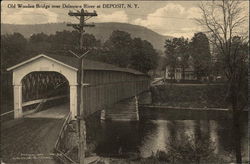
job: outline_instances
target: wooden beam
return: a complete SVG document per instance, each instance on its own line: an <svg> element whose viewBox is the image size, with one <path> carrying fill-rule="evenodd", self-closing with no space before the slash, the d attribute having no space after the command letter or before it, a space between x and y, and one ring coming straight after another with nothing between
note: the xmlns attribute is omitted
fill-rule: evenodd
<svg viewBox="0 0 250 164"><path fill-rule="evenodd" d="M64 98L69 96L67 95L61 95L63 96L58 96L52 97L45 99L40 99L29 101L22 103L22 107L34 104L40 103L44 101L49 101L57 99L59 99Z"/></svg>
<svg viewBox="0 0 250 164"><path fill-rule="evenodd" d="M14 112L14 110L12 110L7 112L6 112L0 115L1 116L3 116Z"/></svg>

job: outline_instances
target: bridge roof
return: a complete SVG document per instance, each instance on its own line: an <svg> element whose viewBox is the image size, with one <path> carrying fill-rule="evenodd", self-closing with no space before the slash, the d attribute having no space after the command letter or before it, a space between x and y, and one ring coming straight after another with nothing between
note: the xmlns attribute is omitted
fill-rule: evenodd
<svg viewBox="0 0 250 164"><path fill-rule="evenodd" d="M43 57L58 63L65 65L65 66L75 70L78 70L78 67L80 60L75 57L74 57L67 55L58 55L46 53L47 54L40 54L36 56L31 57L24 59L20 59L14 66L10 67L7 69L8 71L13 70L19 67L35 60L39 58ZM144 73L131 69L127 68L123 68L119 67L109 64L91 60L85 59L83 61L83 69L86 70L94 70L113 71L126 72L138 75L144 75Z"/></svg>

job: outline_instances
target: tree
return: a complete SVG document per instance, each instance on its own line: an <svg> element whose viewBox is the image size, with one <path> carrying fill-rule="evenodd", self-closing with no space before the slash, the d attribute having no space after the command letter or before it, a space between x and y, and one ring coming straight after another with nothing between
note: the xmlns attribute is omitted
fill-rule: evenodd
<svg viewBox="0 0 250 164"><path fill-rule="evenodd" d="M56 34L52 35L49 36L49 41L51 44L51 50L69 50L77 50L79 47L79 43L80 35L78 31L69 31L63 30L65 31L56 32Z"/></svg>
<svg viewBox="0 0 250 164"><path fill-rule="evenodd" d="M35 54L35 53L37 54L38 53L42 53L51 48L51 43L49 39L50 39L48 35L43 33L42 31L42 33L34 34L29 38L29 51L30 51Z"/></svg>
<svg viewBox="0 0 250 164"><path fill-rule="evenodd" d="M71 50L75 52L79 52L79 39L80 35L78 31L67 31L65 30L60 32L56 32L56 34L52 34L49 36L46 34L42 33L34 34L30 37L29 42L30 51L34 53L40 53L49 51L53 51L53 53L57 53L58 52ZM99 47L101 44L101 42L95 38L92 34L85 33L83 36L83 44L85 49L89 49L95 47Z"/></svg>
<svg viewBox="0 0 250 164"><path fill-rule="evenodd" d="M177 67L181 67L182 71L182 77L185 78L185 70L188 66L188 60L189 56L188 47L188 40L182 37L180 38L174 38L171 40L169 39L165 41L165 49L166 61L166 65L170 67L170 71L172 75L173 76L170 76L175 78L174 73Z"/></svg>
<svg viewBox="0 0 250 164"><path fill-rule="evenodd" d="M131 53L132 39L129 33L123 31L115 30L117 31L113 31L111 35L107 41L105 42L104 46L108 48L109 50L107 59L109 60L105 61L111 64L114 64L121 67L128 67L130 62Z"/></svg>
<svg viewBox="0 0 250 164"><path fill-rule="evenodd" d="M201 3L199 7L200 7L202 17L196 21L208 30L208 33L211 43L218 49L221 61L220 62L223 66L224 73L227 79L228 92L227 96L230 101L231 106L230 107L233 112L233 127L235 136L234 137L235 152L236 158L237 163L242 163L240 125L239 126L241 112L247 105L247 92L243 90L247 88L247 52L241 52L240 46L241 47L247 43L244 43L244 35L240 36L241 30L244 29L244 23L246 20L246 16L243 9L242 4L239 0L223 0L219 1L216 1L204 3ZM240 37L235 38L236 36Z"/></svg>
<svg viewBox="0 0 250 164"><path fill-rule="evenodd" d="M199 33L195 33L191 41L190 46L190 50L193 61L194 72L198 80L200 80L202 76L208 76L209 72L209 67L211 64L211 56L210 52L209 41L207 37L204 33L200 32Z"/></svg>
<svg viewBox="0 0 250 164"><path fill-rule="evenodd" d="M27 49L27 41L24 37L24 36L19 33L15 33L11 34L1 35L1 65L2 65L1 67L5 69L7 67L15 63L16 59L24 57L25 54Z"/></svg>
<svg viewBox="0 0 250 164"><path fill-rule="evenodd" d="M136 38L132 39L129 33L123 31L115 30L117 31L113 31L109 38L104 44L103 48L107 50L106 51L98 52L98 53L94 55L96 59L100 60L104 62L116 65L120 67L131 68L135 69L144 73L146 73L150 70L156 68L157 64L157 53L150 42L143 40L140 38Z"/></svg>
<svg viewBox="0 0 250 164"><path fill-rule="evenodd" d="M85 33L83 36L83 44L86 49L92 48L95 47L100 47L101 45L101 44L100 40L97 40L93 34L91 34Z"/></svg>
<svg viewBox="0 0 250 164"><path fill-rule="evenodd" d="M185 69L189 67L190 66L189 63L189 59L190 55L189 50L189 44L188 39L184 39L183 37L181 38L180 39L180 45L178 49L179 64L181 68L182 72L182 79L185 79Z"/></svg>
<svg viewBox="0 0 250 164"><path fill-rule="evenodd" d="M49 41L49 37L46 33L45 35L42 31L42 33L34 34L30 37L29 42L34 43L44 42L48 42Z"/></svg>
<svg viewBox="0 0 250 164"><path fill-rule="evenodd" d="M158 60L157 53L151 43L145 40L141 40L140 38L135 38L134 40L133 38L132 48L132 52L130 62L131 60L131 65L130 67L135 69L144 73L146 73L150 70L156 68L157 64L157 58Z"/></svg>
<svg viewBox="0 0 250 164"><path fill-rule="evenodd" d="M167 39L165 42L165 47L164 45L165 49L166 61L166 67L167 65L170 69L171 79L174 78L175 80L174 72L177 66L177 58L175 50L176 48L176 44L175 46L174 41L178 38L173 38L173 40Z"/></svg>

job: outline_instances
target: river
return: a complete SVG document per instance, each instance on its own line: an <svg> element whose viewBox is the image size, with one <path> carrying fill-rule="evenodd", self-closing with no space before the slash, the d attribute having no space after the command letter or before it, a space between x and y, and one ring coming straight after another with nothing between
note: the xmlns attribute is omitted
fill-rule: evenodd
<svg viewBox="0 0 250 164"><path fill-rule="evenodd" d="M95 147L94 152L101 156L108 157L122 156L126 157L126 155L136 153L143 158L149 157L153 153L157 152L157 150L168 151L172 140L174 140L181 143L187 139L187 136L196 140L202 140L202 136L207 136L211 142L215 154L217 154L222 158L229 161L234 160L234 151L232 139L233 138L232 123L231 119L195 119L183 118L185 111L182 112L182 117L179 119L175 116L179 114L172 111L168 114L168 111L163 113L169 117L157 117L142 119L140 121L136 122L103 121L93 120L89 122L87 130L88 136L88 141L94 143ZM244 160L248 160L248 133L247 124L248 126L247 114L241 120L241 141L243 157ZM169 119L170 114L175 115L174 119ZM140 109L140 115L143 116L143 109ZM154 115L153 110L151 115Z"/></svg>

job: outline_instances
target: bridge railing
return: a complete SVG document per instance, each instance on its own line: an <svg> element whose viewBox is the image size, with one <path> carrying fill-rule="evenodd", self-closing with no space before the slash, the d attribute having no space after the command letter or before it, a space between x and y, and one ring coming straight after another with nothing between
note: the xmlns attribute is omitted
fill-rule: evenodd
<svg viewBox="0 0 250 164"><path fill-rule="evenodd" d="M72 159L65 153L60 150L60 144L62 143L64 136L65 138L67 128L71 120L72 116L71 112L70 111L68 115L67 115L65 120L62 126L58 136L57 140L55 144L54 149L55 150L57 154L54 155L62 162L65 163L71 162L70 163L74 164L78 163L76 162ZM65 158L67 161L69 162L65 162Z"/></svg>
<svg viewBox="0 0 250 164"><path fill-rule="evenodd" d="M65 120L62 126L58 136L57 140L55 144L55 148L58 149L59 147L60 142L63 137L64 137L67 126L71 120L71 115L72 117L71 112L69 112L65 119Z"/></svg>

